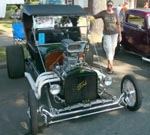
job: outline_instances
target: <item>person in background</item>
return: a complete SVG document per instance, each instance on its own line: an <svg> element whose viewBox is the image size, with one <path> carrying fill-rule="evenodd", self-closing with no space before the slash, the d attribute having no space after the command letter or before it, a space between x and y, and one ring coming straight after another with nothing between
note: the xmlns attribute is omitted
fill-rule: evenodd
<svg viewBox="0 0 150 135"><path fill-rule="evenodd" d="M122 8L123 7L119 4L116 9L118 17L119 17L119 20L122 25L123 22L123 16L121 10Z"/></svg>
<svg viewBox="0 0 150 135"><path fill-rule="evenodd" d="M121 34L119 18L118 19L117 11L116 13L113 9L113 5L114 5L113 1L109 0L107 2L107 9L102 11L95 15L94 16L95 19L101 18L102 19L104 23L103 36L103 46L106 53L107 58L108 62L107 67L108 74L112 74L114 72L113 67L113 63L115 51L116 45L117 47L118 39L120 43L121 42L122 38Z"/></svg>
<svg viewBox="0 0 150 135"><path fill-rule="evenodd" d="M119 16L121 25L122 25L124 21L126 9L127 11L129 8L128 2L125 2L120 12L120 15Z"/></svg>
<svg viewBox="0 0 150 135"><path fill-rule="evenodd" d="M120 13L122 8L120 4L119 4L116 9L117 11L118 16L120 16Z"/></svg>
<svg viewBox="0 0 150 135"><path fill-rule="evenodd" d="M21 16L22 12L21 14L22 11L20 7L20 5L16 5L17 7L14 12L13 14L12 12L12 16L11 14L10 19L16 19L20 20L21 18Z"/></svg>
<svg viewBox="0 0 150 135"><path fill-rule="evenodd" d="M9 17L12 19L19 19L20 17L20 13L18 9L15 9L14 13Z"/></svg>
<svg viewBox="0 0 150 135"><path fill-rule="evenodd" d="M149 5L148 7L148 2L145 2L144 5L144 9L148 9Z"/></svg>
<svg viewBox="0 0 150 135"><path fill-rule="evenodd" d="M121 11L123 15L124 17L125 15L125 13L129 8L128 2L125 2L121 10Z"/></svg>

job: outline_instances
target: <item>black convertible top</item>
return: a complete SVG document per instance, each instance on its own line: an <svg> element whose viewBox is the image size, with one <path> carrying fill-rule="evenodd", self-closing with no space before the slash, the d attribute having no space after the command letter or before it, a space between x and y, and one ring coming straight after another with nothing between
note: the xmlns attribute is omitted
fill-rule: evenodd
<svg viewBox="0 0 150 135"><path fill-rule="evenodd" d="M59 16L72 15L88 15L88 12L84 10L84 9L77 5L28 5L24 7L23 14L25 14L29 16L35 15L42 16L48 16L46 15L52 16L50 15L54 16L58 16L61 15Z"/></svg>

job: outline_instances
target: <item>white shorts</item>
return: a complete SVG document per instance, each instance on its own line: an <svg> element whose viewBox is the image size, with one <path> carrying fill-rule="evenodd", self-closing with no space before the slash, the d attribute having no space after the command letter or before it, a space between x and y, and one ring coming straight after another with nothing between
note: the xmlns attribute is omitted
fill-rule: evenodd
<svg viewBox="0 0 150 135"><path fill-rule="evenodd" d="M115 51L117 45L118 39L118 34L115 34L111 35L104 35L103 38L103 47L104 49L108 60L113 60L114 59Z"/></svg>

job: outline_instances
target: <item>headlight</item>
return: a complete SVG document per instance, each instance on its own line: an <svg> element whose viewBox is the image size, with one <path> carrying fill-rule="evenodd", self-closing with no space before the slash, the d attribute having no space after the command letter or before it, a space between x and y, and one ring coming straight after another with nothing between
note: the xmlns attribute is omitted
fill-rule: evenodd
<svg viewBox="0 0 150 135"><path fill-rule="evenodd" d="M104 82L106 86L110 86L112 83L112 77L110 76L106 76Z"/></svg>
<svg viewBox="0 0 150 135"><path fill-rule="evenodd" d="M52 84L50 88L50 92L52 95L56 95L60 93L61 87L60 89L60 85L56 84Z"/></svg>

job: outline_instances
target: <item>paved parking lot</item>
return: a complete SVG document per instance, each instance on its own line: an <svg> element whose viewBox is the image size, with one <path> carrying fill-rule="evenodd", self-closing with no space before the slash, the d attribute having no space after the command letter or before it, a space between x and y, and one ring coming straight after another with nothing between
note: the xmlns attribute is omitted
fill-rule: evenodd
<svg viewBox="0 0 150 135"><path fill-rule="evenodd" d="M110 87L114 90L111 92L118 96L120 95L120 86L121 78L126 74L133 74L137 79L143 94L143 104L140 110L136 112L131 112L125 109L120 110L112 112L95 115L79 119L64 122L52 125L47 128L43 129L42 133L39 135L87 135L85 134L92 135L148 135L150 132L150 97L149 99L150 93L150 88L149 90L150 82L150 63L142 61L139 57L129 54L128 54L123 51L121 51L115 59L115 73L116 74L112 75L113 79L113 85ZM0 135L24 135L28 132L28 128L26 123L27 121L27 117L26 113L27 107L27 92L30 87L29 87L28 83L25 78L20 79L12 80L7 77L7 73L6 66L3 66L3 68L0 68ZM104 56L101 51L102 58L101 56L101 62L97 62L97 64L101 63L102 66L106 66L106 61Z"/></svg>
<svg viewBox="0 0 150 135"><path fill-rule="evenodd" d="M13 44L13 40L12 36L0 35L0 46L5 46L12 45Z"/></svg>

